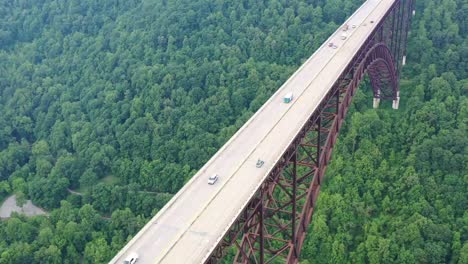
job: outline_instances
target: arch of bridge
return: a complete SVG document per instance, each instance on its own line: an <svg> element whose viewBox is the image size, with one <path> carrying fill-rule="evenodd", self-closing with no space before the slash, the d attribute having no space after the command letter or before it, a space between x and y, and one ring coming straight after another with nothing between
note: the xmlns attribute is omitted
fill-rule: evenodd
<svg viewBox="0 0 468 264"><path fill-rule="evenodd" d="M384 42L379 42L375 44L367 51L365 56L358 66L353 77L353 81L357 86L364 76L366 72L368 73L374 93L374 98L379 98L387 99L391 98L395 101L399 96L399 87L395 61L388 46Z"/></svg>

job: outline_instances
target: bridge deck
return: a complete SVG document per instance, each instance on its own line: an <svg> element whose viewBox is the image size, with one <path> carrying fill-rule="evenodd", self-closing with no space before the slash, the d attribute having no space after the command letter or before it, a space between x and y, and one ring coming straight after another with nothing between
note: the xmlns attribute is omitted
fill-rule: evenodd
<svg viewBox="0 0 468 264"><path fill-rule="evenodd" d="M347 40L341 40L341 28L336 31L288 80L261 108L210 160L173 198L119 253L110 263L122 263L126 256L132 252L139 254L138 264L153 263L201 263L206 259L268 174L271 169L327 93L378 23L393 4L394 0L368 0L345 22L349 27ZM213 174L218 174L220 178L215 185L207 185L207 178ZM283 103L283 96L290 91L295 95L293 101L288 104ZM257 169L255 165L258 157L265 161L263 167ZM329 41L339 46L335 49L328 46Z"/></svg>

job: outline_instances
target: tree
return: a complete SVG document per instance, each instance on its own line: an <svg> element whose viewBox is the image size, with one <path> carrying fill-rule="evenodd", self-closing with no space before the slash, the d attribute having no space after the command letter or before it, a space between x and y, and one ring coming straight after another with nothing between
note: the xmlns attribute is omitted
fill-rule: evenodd
<svg viewBox="0 0 468 264"><path fill-rule="evenodd" d="M22 207L26 204L27 200L25 194L21 192L17 192L19 193L16 193L16 204L18 207Z"/></svg>
<svg viewBox="0 0 468 264"><path fill-rule="evenodd" d="M55 246L54 245L50 245L50 246L46 248L44 247L40 248L36 253L35 251L34 257L35 261L39 263L45 263L58 264L62 263L62 258L60 250Z"/></svg>
<svg viewBox="0 0 468 264"><path fill-rule="evenodd" d="M11 189L10 184L6 181L0 181L0 199L7 196L11 191Z"/></svg>
<svg viewBox="0 0 468 264"><path fill-rule="evenodd" d="M86 247L84 253L84 262L87 263L107 263L107 262L110 257L110 250L109 246L104 238L99 238L95 240L86 244Z"/></svg>
<svg viewBox="0 0 468 264"><path fill-rule="evenodd" d="M92 186L96 184L98 180L98 178L95 172L91 169L87 169L80 178L79 181L80 182L80 186L84 187L88 187Z"/></svg>
<svg viewBox="0 0 468 264"><path fill-rule="evenodd" d="M0 263L4 264L11 263L32 263L34 259L33 260L33 255L32 248L29 244L25 243L18 242L10 245L8 249L0 253Z"/></svg>

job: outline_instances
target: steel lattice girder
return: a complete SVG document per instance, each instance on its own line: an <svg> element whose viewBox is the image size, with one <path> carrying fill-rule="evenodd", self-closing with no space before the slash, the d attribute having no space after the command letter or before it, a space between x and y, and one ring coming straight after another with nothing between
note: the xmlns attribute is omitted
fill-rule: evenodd
<svg viewBox="0 0 468 264"><path fill-rule="evenodd" d="M234 248L237 252L234 258L234 263L272 263L275 259L288 263L297 263L307 230L313 214L320 189L321 183L340 129L355 93L361 80L367 71L370 78L375 98L395 100L399 95L399 78L402 61L399 59L406 54L406 43L413 5L413 0L397 0L356 55L319 106L285 152L255 195L244 209L208 259L206 263L218 263L229 248Z"/></svg>

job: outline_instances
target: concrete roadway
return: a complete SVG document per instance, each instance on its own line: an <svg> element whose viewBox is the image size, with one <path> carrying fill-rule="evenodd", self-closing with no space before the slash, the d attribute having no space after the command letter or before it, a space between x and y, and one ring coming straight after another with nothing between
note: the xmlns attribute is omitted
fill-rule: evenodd
<svg viewBox="0 0 468 264"><path fill-rule="evenodd" d="M202 168L136 236L112 259L110 263L122 263L126 256L133 252L139 254L138 264L155 263L201 263L205 261L242 210L286 149L353 57L395 0L368 0L345 22L349 27L346 40L341 39L342 31L340 27L287 81L254 115ZM207 185L207 178L213 174L219 174L219 181L214 185ZM289 92L293 92L294 98L290 104L283 103L283 96ZM262 168L256 168L255 164L259 157L266 162ZM329 42L336 44L337 48L328 47Z"/></svg>

